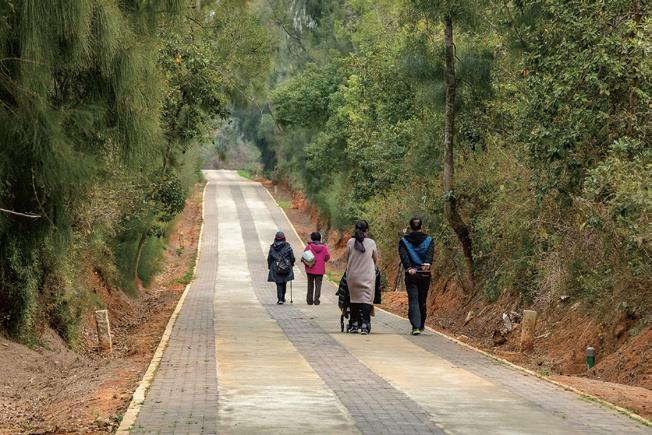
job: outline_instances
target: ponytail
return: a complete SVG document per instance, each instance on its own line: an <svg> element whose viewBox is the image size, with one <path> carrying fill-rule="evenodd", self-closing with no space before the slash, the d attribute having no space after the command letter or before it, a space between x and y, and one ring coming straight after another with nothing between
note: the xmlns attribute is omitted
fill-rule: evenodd
<svg viewBox="0 0 652 435"><path fill-rule="evenodd" d="M365 238L365 233L368 231L369 227L368 223L364 220L357 220L355 227L354 237L355 239L354 248L360 252L364 253L366 250L363 243Z"/></svg>

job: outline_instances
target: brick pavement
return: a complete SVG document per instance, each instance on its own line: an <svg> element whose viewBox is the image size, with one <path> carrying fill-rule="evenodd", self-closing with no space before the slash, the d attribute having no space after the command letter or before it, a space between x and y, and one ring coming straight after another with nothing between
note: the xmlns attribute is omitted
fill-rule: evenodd
<svg viewBox="0 0 652 435"><path fill-rule="evenodd" d="M200 433L209 434L217 432L217 380L215 355L213 319L213 288L216 276L217 256L217 207L215 201L216 184L209 182L206 192L207 201L204 205L204 225L202 237L201 253L197 267L197 275L190 288L175 324L155 377L149 389L131 433L136 434Z"/></svg>
<svg viewBox="0 0 652 435"><path fill-rule="evenodd" d="M562 388L533 376L525 374L495 360L458 344L438 334L428 333L415 337L408 335L410 325L407 320L379 311L373 321L375 330L381 325L398 334L404 335L406 339L430 353L495 384L555 417L559 417L567 422L569 430L585 433L600 434L652 434L652 430L611 409L590 401ZM286 230L288 239L293 246L301 246L302 241L296 238L286 217L261 185L256 189L259 199L266 204L277 226ZM324 303L336 304L336 300L332 295L337 288L332 283L324 281L322 292Z"/></svg>
<svg viewBox="0 0 652 435"><path fill-rule="evenodd" d="M405 336L413 343L432 353L449 361L459 367L501 386L553 415L559 416L567 422L569 427L583 433L602 434L651 434L652 430L644 427L627 417L601 405L590 401L560 387L515 369L460 345L437 334L429 333L419 337ZM379 321L397 331L406 331L406 325L404 320L384 313L379 316Z"/></svg>
<svg viewBox="0 0 652 435"><path fill-rule="evenodd" d="M287 337L285 333L257 298L253 288L254 284L247 263L246 247L261 250L261 244L242 236L252 232L251 222L242 222L239 218L231 187L240 183L228 180L218 188L217 201L220 212L218 244L220 251L215 298L215 332L219 386L218 429L219 433L282 433L286 434L325 433L352 434L359 433L350 415L331 390ZM272 222L271 232L276 231Z"/></svg>
<svg viewBox="0 0 652 435"><path fill-rule="evenodd" d="M297 431L311 423L303 417L295 421L288 417L280 426L278 418L265 427L265 413L279 411L273 407L257 407L255 383L237 385L259 367L246 360L233 369L222 367L221 383L234 382L218 400L217 357L226 355L215 344L216 332L235 336L219 337L218 342L227 345L226 356L242 353L260 361L262 356L251 354L265 350L262 360L295 361L291 372L276 380L284 383L280 390L274 384L275 378L262 374L270 391L262 392L261 399L278 390L299 395L294 402L288 395L286 405L306 409L304 398L322 406L331 402L325 387L337 397L334 412L320 414L317 418L327 417L331 428L341 420L339 433L350 432L349 417L361 433L588 433L597 434L652 433L649 429L615 412L532 376L527 375L433 333L415 337L408 336L409 325L406 320L381 312L374 318L374 332L368 338L338 333L339 319L335 317L334 285L324 282L321 307L305 307L303 291L305 277L299 274L295 283L295 306L276 306L274 285L266 282L266 247L276 228L283 229L296 250L300 244L284 214L259 184L246 182L231 172L210 172L206 195L204 232L197 274L179 314L156 376L147 394L132 433L236 433L255 433L245 429L251 418L261 419L263 432ZM237 212L245 252L241 254L248 264L246 276L230 270L216 287L218 216L216 197L218 188L226 189L235 203L233 213ZM257 343L243 343L252 338L238 334L237 322L222 318L215 320L214 304L220 296L249 304L249 312L261 326L273 320L288 341L280 347L279 335L268 331ZM429 377L421 379L414 373L415 361L404 360L409 356L423 363ZM292 352L300 354L313 374L300 367ZM228 229L237 230L237 222L230 217ZM238 403L248 407L246 411L232 410ZM273 340L278 348L272 349L263 340ZM229 309L217 306L225 316Z"/></svg>
<svg viewBox="0 0 652 435"><path fill-rule="evenodd" d="M307 318L299 308L289 305L276 305L275 293L269 290L274 285L266 282L267 274L266 253L261 250L261 241L252 215L248 208L240 186L232 186L232 194L238 208L238 214L243 230L243 236L250 273L254 283L254 290L260 301L286 334L288 338L333 391L355 420L359 430L366 434L444 434L420 406L370 370L349 353L345 348L326 333L314 322ZM300 295L297 299L302 300Z"/></svg>

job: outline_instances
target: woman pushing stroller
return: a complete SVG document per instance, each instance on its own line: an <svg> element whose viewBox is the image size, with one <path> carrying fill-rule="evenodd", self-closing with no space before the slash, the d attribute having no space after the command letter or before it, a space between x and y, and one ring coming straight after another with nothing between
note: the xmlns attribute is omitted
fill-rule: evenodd
<svg viewBox="0 0 652 435"><path fill-rule="evenodd" d="M370 332L370 320L376 289L376 264L378 260L377 248L374 240L368 237L369 225L365 220L357 220L354 235L347 243L346 254L347 265L346 272L346 281L350 297L351 325L350 332L366 335Z"/></svg>

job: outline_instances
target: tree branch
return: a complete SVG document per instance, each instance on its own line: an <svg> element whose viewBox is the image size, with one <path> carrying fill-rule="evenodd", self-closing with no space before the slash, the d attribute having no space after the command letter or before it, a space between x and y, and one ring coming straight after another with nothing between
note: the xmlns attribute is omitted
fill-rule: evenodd
<svg viewBox="0 0 652 435"><path fill-rule="evenodd" d="M33 218L33 219L37 218L41 218L42 216L31 213L24 213L18 212L11 210L0 208L0 212L4 212L5 213L19 216L29 218Z"/></svg>
<svg viewBox="0 0 652 435"><path fill-rule="evenodd" d="M303 40L298 36L289 30L286 25L281 19L276 16L276 11L273 6L270 0L266 0L271 10L271 18L290 38L295 40L301 49L307 57L309 61L312 61L312 57L307 49L303 43Z"/></svg>
<svg viewBox="0 0 652 435"><path fill-rule="evenodd" d="M185 18L190 21L191 21L204 30L207 30L207 27L206 27L198 20L194 18L187 15L185 15Z"/></svg>

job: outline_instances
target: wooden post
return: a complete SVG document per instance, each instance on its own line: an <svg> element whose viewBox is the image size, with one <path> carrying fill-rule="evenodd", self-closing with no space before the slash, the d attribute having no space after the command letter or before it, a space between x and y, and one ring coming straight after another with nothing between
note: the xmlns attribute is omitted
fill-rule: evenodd
<svg viewBox="0 0 652 435"><path fill-rule="evenodd" d="M108 310L104 310L99 310L95 311L95 317L97 329L98 337L98 348L100 352L105 353L112 353L112 343L109 320L108 315Z"/></svg>
<svg viewBox="0 0 652 435"><path fill-rule="evenodd" d="M537 317L537 312L532 310L524 310L523 316L521 338L521 352L532 350L534 343L535 332Z"/></svg>

